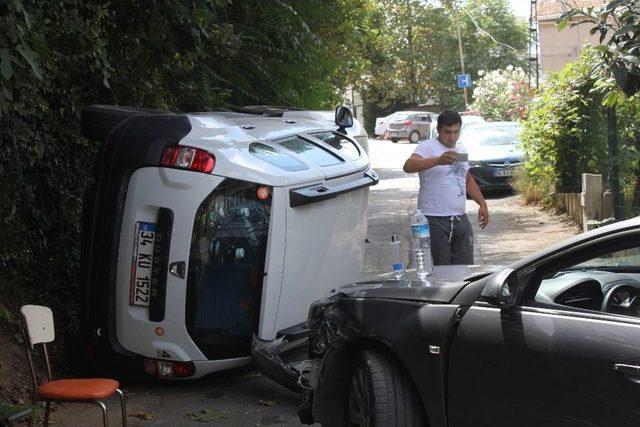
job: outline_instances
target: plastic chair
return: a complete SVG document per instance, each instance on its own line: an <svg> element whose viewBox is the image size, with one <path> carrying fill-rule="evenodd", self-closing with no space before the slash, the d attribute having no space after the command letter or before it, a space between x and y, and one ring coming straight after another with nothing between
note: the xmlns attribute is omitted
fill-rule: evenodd
<svg viewBox="0 0 640 427"><path fill-rule="evenodd" d="M100 378L53 380L46 344L53 341L55 336L53 317L51 309L45 306L25 305L20 310L22 316L26 350L32 375L33 387L33 402L44 401L46 405L44 421L43 425L48 426L51 402L95 403L102 409L104 427L108 426L108 416L106 407L102 400L110 397L118 392L120 398L122 411L122 420L123 426L127 426L125 398L124 394L119 388L119 384L116 380ZM47 371L47 381L39 385L37 371L33 359L33 352L35 344L42 344Z"/></svg>

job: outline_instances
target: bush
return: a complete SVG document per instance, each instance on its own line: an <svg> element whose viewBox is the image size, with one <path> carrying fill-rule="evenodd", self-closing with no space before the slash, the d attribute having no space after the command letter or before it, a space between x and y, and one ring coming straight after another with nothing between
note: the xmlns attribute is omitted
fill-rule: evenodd
<svg viewBox="0 0 640 427"><path fill-rule="evenodd" d="M509 66L502 70L497 70L486 72L482 71L478 72L481 77L477 82L476 87L473 92L474 103L469 107L473 110L479 111L485 119L497 121L515 121L524 119L527 115L529 103L532 96L532 92L529 87L527 76L522 69L518 67Z"/></svg>
<svg viewBox="0 0 640 427"><path fill-rule="evenodd" d="M524 167L522 182L529 182L539 194L542 202L553 203L555 192L581 192L581 173L603 174L604 185L608 187L610 158L608 142L607 106L617 101L618 113L619 155L617 159L622 183L627 194L633 193L633 188L636 181L639 160L637 143L640 133L636 124L640 118L640 101L637 97L623 98L612 96L613 81L604 74L598 53L593 49L586 49L578 61L566 65L563 69L549 76L532 102L528 117L525 121L522 141L527 160Z"/></svg>

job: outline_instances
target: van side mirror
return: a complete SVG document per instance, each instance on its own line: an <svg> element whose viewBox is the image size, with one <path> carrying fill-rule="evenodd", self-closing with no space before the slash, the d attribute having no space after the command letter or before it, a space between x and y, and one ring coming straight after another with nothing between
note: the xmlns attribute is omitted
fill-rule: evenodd
<svg viewBox="0 0 640 427"><path fill-rule="evenodd" d="M510 308L516 305L517 297L517 276L516 271L510 268L506 268L498 271L489 277L488 281L481 295L482 299L493 305L505 308Z"/></svg>
<svg viewBox="0 0 640 427"><path fill-rule="evenodd" d="M342 133L346 133L346 128L353 126L353 116L349 108L344 106L338 106L335 111L335 124L339 127L338 132Z"/></svg>

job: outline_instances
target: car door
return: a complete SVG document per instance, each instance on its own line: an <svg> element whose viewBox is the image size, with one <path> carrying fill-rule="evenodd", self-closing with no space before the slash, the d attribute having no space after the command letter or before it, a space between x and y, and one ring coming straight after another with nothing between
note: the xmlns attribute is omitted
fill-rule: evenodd
<svg viewBox="0 0 640 427"><path fill-rule="evenodd" d="M431 120L429 115L423 115L416 116L416 126L419 133L421 139L427 139L430 133L430 126Z"/></svg>
<svg viewBox="0 0 640 427"><path fill-rule="evenodd" d="M583 426L640 426L640 239L637 231L625 231L572 247L514 271L518 288L514 306L502 306L479 299L464 316L454 337L448 365L448 394L447 411L451 426L527 426L550 425ZM617 295L622 288L628 295Z"/></svg>

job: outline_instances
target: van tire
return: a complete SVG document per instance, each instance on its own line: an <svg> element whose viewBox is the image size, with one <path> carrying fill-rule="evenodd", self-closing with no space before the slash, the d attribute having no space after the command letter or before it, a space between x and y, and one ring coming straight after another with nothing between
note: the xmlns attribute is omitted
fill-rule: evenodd
<svg viewBox="0 0 640 427"><path fill-rule="evenodd" d="M415 144L419 142L421 138L419 132L414 130L414 131L411 132L409 136L409 142L413 144Z"/></svg>
<svg viewBox="0 0 640 427"><path fill-rule="evenodd" d="M391 138L391 141L394 143L396 143L400 140L397 138Z"/></svg>
<svg viewBox="0 0 640 427"><path fill-rule="evenodd" d="M370 427L427 426L427 419L423 406L411 379L406 371L395 358L379 350L371 350L359 352L350 382L346 412L346 425L356 425Z"/></svg>
<svg viewBox="0 0 640 427"><path fill-rule="evenodd" d="M91 105L82 109L80 119L81 131L82 135L88 139L100 142L104 142L112 129L122 122L132 117L143 114L168 114L166 111L122 106L100 105Z"/></svg>

